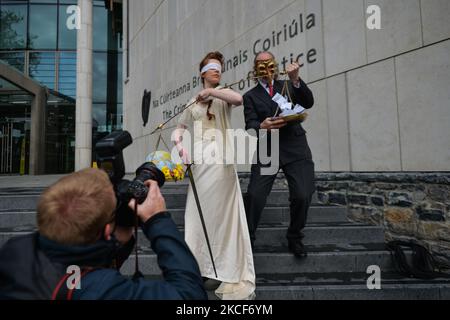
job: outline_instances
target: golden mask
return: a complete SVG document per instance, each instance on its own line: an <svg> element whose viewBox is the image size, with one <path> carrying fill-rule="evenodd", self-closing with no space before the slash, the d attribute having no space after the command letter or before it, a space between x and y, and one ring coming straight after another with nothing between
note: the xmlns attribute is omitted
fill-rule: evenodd
<svg viewBox="0 0 450 320"><path fill-rule="evenodd" d="M265 77L269 79L273 79L274 77L278 72L278 66L277 62L273 59L269 59L267 60L260 60L256 62L255 69L255 76L259 78L263 78Z"/></svg>

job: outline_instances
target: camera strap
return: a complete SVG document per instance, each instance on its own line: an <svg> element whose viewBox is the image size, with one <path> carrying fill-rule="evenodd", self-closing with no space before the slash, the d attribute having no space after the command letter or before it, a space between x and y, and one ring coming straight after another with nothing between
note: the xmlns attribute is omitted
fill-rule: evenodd
<svg viewBox="0 0 450 320"><path fill-rule="evenodd" d="M135 272L132 278L134 280L132 281L137 281L145 276L141 273L139 269L138 250L138 230L139 218L137 214L137 209L138 203L137 205L137 200L135 200L134 213L135 211L135 223L134 227L135 239Z"/></svg>
<svg viewBox="0 0 450 320"><path fill-rule="evenodd" d="M75 279L76 283L72 283L70 289L67 282L68 278L73 275L69 274L66 274L62 277L53 291L51 299L52 301L57 300L67 300L69 301L73 299L73 293L76 288L77 285L81 283L81 279L89 273L98 269L92 268L88 267L90 268L83 268L79 278Z"/></svg>

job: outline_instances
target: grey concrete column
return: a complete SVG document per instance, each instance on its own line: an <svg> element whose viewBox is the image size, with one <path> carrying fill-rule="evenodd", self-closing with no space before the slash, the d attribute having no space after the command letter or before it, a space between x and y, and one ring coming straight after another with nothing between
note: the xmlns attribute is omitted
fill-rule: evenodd
<svg viewBox="0 0 450 320"><path fill-rule="evenodd" d="M75 159L75 170L77 171L91 166L92 142L92 92L93 48L93 0L78 0L78 5L80 9L81 27L77 32L77 83L76 106L76 136Z"/></svg>
<svg viewBox="0 0 450 320"><path fill-rule="evenodd" d="M41 175L45 173L45 128L47 93L44 88L41 88L35 95L32 101L31 109L30 148L29 171L29 175Z"/></svg>

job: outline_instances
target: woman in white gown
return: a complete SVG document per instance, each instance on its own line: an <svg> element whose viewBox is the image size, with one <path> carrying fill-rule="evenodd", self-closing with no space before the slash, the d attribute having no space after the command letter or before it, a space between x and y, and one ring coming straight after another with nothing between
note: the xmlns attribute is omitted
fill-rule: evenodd
<svg viewBox="0 0 450 320"><path fill-rule="evenodd" d="M193 144L194 153L192 170L209 238L217 272L216 278L191 185L189 185L185 216L185 240L199 263L200 269L203 277L220 281L220 285L215 291L216 295L222 300L242 300L255 298L255 275L252 251L241 190L236 170L233 162L227 161L223 158L225 146L235 145L229 139L226 129L231 129L230 120L232 106L242 105L242 96L230 89L224 89L219 87L224 58L218 51L207 54L200 64L200 71L204 89L191 102L198 101L180 115L178 128L174 131L173 140L185 164L192 162L187 151L187 142L182 143L183 132L188 128Z"/></svg>

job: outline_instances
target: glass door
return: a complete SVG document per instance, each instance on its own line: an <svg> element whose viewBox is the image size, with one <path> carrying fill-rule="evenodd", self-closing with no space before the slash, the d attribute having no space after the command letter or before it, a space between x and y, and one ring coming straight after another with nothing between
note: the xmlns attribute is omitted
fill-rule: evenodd
<svg viewBox="0 0 450 320"><path fill-rule="evenodd" d="M0 174L19 174L23 175L28 174L29 164L29 148L31 123L30 112L31 108L30 105L20 105L6 106L1 106L0 119Z"/></svg>
<svg viewBox="0 0 450 320"><path fill-rule="evenodd" d="M75 142L75 105L71 104L56 104L47 104L46 117L46 174L59 174L74 172Z"/></svg>

